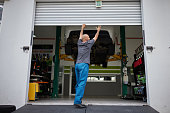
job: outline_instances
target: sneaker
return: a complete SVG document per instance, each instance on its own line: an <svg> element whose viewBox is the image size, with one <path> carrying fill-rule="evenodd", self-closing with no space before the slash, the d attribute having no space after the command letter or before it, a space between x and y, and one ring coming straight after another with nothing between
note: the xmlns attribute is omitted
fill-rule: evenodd
<svg viewBox="0 0 170 113"><path fill-rule="evenodd" d="M82 104L75 104L73 105L77 108L86 108L86 105Z"/></svg>

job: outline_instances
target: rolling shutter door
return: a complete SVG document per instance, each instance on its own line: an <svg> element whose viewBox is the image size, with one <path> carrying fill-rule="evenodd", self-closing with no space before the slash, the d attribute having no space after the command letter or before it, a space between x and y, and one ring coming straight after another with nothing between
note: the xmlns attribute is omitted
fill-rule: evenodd
<svg viewBox="0 0 170 113"><path fill-rule="evenodd" d="M78 2L52 2L48 3L38 2L36 5L35 25L39 26L44 25L52 25L50 26L57 25L80 25L84 23L90 25L141 25L141 9L140 2L138 1L124 2L112 1L103 1L102 6L101 8L96 8L95 3L95 1L82 2L80 1Z"/></svg>

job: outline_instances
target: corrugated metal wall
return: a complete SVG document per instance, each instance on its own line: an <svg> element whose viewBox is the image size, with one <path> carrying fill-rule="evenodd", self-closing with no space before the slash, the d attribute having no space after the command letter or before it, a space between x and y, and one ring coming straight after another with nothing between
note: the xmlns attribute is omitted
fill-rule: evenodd
<svg viewBox="0 0 170 113"><path fill-rule="evenodd" d="M87 1L89 2L81 1L77 1L73 2L69 1L71 2L49 2L51 3L43 2L38 2L36 6L35 26L36 25L80 25L84 23L90 25L141 25L141 6L139 1L122 2L114 1L103 1L102 6L101 8L96 8L95 1Z"/></svg>

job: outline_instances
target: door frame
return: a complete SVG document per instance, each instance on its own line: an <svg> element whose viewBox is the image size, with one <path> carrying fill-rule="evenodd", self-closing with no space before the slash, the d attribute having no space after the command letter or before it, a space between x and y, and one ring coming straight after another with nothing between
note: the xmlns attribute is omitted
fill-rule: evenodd
<svg viewBox="0 0 170 113"><path fill-rule="evenodd" d="M143 6L142 8L143 4L143 0L111 0L114 1L128 1L126 2L131 1L140 1L141 5L141 17L142 21L143 37L143 42L144 50L144 54L145 60L144 58L145 64L145 68L146 82L146 86L147 98L147 102L148 106L150 104L149 93L148 77L147 64L146 65L147 57L145 53L148 51L146 51L145 38L144 22L143 11ZM34 9L33 16L34 14L33 18L34 17L32 20L33 20L32 28L34 29L35 23L34 25L35 18L36 3L39 2L54 2L57 0L34 0L35 4L34 2ZM28 102L28 93L29 87L30 73L31 63L29 63L28 70L27 80L26 97L25 102L26 100L26 105ZM56 2L66 1L64 2L71 1L89 1L87 0L59 0ZM32 53L32 46L30 46L29 57L29 61L31 61ZM71 89L69 89L69 93L71 94ZM109 0L102 0L105 1L111 1ZM70 86L71 88L71 85Z"/></svg>

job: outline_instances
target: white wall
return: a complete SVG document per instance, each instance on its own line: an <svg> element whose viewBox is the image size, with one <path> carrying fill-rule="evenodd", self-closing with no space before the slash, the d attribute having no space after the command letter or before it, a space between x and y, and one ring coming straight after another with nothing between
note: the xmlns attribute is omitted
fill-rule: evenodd
<svg viewBox="0 0 170 113"><path fill-rule="evenodd" d="M170 59L169 61L170 55L170 5L170 0L143 0L143 14L144 19L143 24L144 24L143 28L145 31L145 38L146 46L150 46L150 45L155 47L155 49L151 52L146 51L145 56L146 54L146 59L147 73L147 83L149 87L148 90L149 91L148 96L149 100L148 104L152 107L157 110L161 113L169 113L170 111L170 98L169 100L170 92L170 87L169 83L170 79L170 72L169 74L170 66Z"/></svg>
<svg viewBox="0 0 170 113"><path fill-rule="evenodd" d="M34 4L34 0L11 0L9 1L5 1L4 6L2 20L0 35L0 56L1 54L0 61L1 62L0 69L0 105L5 104L16 105L17 109L18 108L24 105L25 105L27 92L26 94L26 92L28 79L28 75L30 72L28 65L30 64L30 59L29 59L31 50L27 53L23 52L22 48L20 47L26 46L30 46L31 36L31 32L33 28L33 20Z"/></svg>

